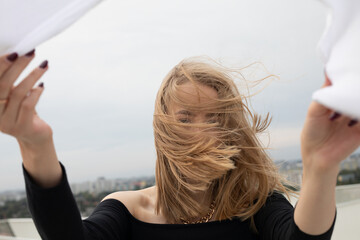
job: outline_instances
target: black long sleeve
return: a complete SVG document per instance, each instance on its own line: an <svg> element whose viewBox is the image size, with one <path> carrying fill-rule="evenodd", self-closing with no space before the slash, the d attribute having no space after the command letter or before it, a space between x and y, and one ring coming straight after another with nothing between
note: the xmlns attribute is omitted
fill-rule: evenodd
<svg viewBox="0 0 360 240"><path fill-rule="evenodd" d="M105 201L97 207L88 219L82 221L79 211L67 180L67 176L64 166L61 164L63 175L59 184L52 188L45 189L40 187L36 184L28 173L24 167L23 169L29 209L31 213L37 229L42 239L47 240L89 240L102 239L106 240L119 239L128 239L126 230L128 229L126 218L126 213L123 208L115 205L109 204Z"/></svg>
<svg viewBox="0 0 360 240"><path fill-rule="evenodd" d="M324 233L316 236L307 234L300 230L296 224L294 218L294 208L285 197L281 194L276 192L269 196L265 204L259 211L255 216L255 224L257 227L259 232L267 234L261 234L261 239L264 240L296 239L319 240L326 240L331 238L335 223L335 218L330 229Z"/></svg>
<svg viewBox="0 0 360 240"><path fill-rule="evenodd" d="M52 188L44 189L38 186L23 167L29 208L40 235L44 240L55 240L60 239L73 240L122 240L131 239L135 240L146 239L169 240L167 239L178 240L190 239L199 240L203 239L210 240L220 239L229 240L241 239L246 240L257 240L261 239L274 240L330 240L334 225L325 233L319 236L313 236L303 233L296 225L293 218L294 209L288 201L280 194L275 193L268 198L266 203L263 207L255 216L255 223L260 235L253 233L250 229L250 221L242 221L237 218L230 220L216 221L207 223L183 225L184 224L155 224L143 222L135 218L120 201L113 199L109 199L102 202L97 206L92 214L86 220L82 220L74 198L68 183L65 169L62 164L63 177L58 185Z"/></svg>
<svg viewBox="0 0 360 240"><path fill-rule="evenodd" d="M69 239L76 239L81 240L85 239L83 230L81 217L67 180L66 173L62 164L63 176L60 183L55 187L46 189L42 188L36 184L24 168L25 185L29 209L37 229L42 239L60 240Z"/></svg>

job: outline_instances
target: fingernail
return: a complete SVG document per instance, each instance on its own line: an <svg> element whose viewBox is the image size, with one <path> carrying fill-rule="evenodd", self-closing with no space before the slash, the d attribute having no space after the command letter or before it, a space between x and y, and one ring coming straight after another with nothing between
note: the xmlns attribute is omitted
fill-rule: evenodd
<svg viewBox="0 0 360 240"><path fill-rule="evenodd" d="M42 81L38 86L42 88L44 88L44 83Z"/></svg>
<svg viewBox="0 0 360 240"><path fill-rule="evenodd" d="M34 55L35 51L35 49L34 49L29 52L25 54L25 56L30 57L32 57Z"/></svg>
<svg viewBox="0 0 360 240"><path fill-rule="evenodd" d="M13 62L18 58L18 54L14 52L14 53L11 54L7 56L7 60L11 61L9 62Z"/></svg>
<svg viewBox="0 0 360 240"><path fill-rule="evenodd" d="M340 117L342 115L336 112L335 112L333 113L329 116L329 120L332 121L333 121Z"/></svg>
<svg viewBox="0 0 360 240"><path fill-rule="evenodd" d="M356 120L351 120L348 125L350 127L351 127L357 124L359 122Z"/></svg>
<svg viewBox="0 0 360 240"><path fill-rule="evenodd" d="M48 65L48 61L46 60L44 61L43 61L39 67L43 69L45 69Z"/></svg>

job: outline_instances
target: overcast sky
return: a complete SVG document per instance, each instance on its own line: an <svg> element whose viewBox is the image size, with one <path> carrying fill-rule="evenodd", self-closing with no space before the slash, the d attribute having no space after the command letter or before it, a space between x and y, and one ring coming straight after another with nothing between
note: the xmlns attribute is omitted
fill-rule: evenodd
<svg viewBox="0 0 360 240"><path fill-rule="evenodd" d="M155 157L152 129L152 117L156 92L163 78L172 67L186 57L205 55L222 62L227 66L240 68L254 62L262 62L268 71L279 76L281 80L273 80L253 101L253 109L260 113L270 112L274 118L270 130L270 153L275 160L291 160L300 158L299 136L311 96L323 83L322 64L316 52L316 47L325 26L326 8L317 0L175 0L106 0L66 31L37 48L36 57L31 66L35 67L45 59L49 60L49 70L42 79L45 83L45 89L37 108L39 115L52 126L59 160L66 166L70 182L93 180L100 176L108 178L154 175ZM24 186L21 168L21 158L15 139L0 133L0 190L20 189ZM258 64L251 69L258 74L250 76L254 78L264 76L265 70Z"/></svg>

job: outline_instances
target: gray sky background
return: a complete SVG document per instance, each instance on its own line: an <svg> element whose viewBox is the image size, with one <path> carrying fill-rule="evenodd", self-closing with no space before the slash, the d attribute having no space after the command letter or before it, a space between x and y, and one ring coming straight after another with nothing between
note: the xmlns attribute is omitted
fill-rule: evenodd
<svg viewBox="0 0 360 240"><path fill-rule="evenodd" d="M323 83L322 64L316 53L316 47L325 26L326 8L318 0L171 0L106 0L75 24L60 35L37 48L37 55L27 72L48 58L50 69L42 79L45 83L45 90L37 108L39 115L52 126L59 159L65 164L71 182L89 181L101 176L108 178L154 175L155 157L152 129L152 116L157 90L163 78L173 66L186 57L205 55L220 61L230 67L242 67L257 61L262 62L270 72L278 75L281 80L275 80L253 99L253 109L259 113L271 112L274 120L269 130L271 154L275 160L291 160L300 158L299 136L311 96ZM24 186L21 168L21 159L16 140L0 133L0 190L20 189ZM247 72L249 78L257 79L267 73L258 63Z"/></svg>

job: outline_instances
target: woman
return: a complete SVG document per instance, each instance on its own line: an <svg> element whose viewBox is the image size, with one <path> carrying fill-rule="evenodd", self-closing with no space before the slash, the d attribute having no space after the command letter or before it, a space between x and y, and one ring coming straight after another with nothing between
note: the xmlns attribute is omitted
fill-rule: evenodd
<svg viewBox="0 0 360 240"><path fill-rule="evenodd" d="M34 51L20 57L15 53L0 58L0 130L16 138L21 149L29 206L36 225L43 239L277 239L330 239L334 225L336 212L335 203L335 186L340 163L360 145L360 129L357 123L314 102L310 106L301 138L301 149L303 160L303 181L299 199L295 211L282 194L289 191L283 186L274 166L256 138L256 134L268 127L268 119L262 120L247 108L246 101L239 93L228 71L220 66L192 60L180 62L164 80L157 97L154 118L155 143L157 152L156 175L156 186L138 191L113 193L106 197L97 207L89 218L82 221L68 184L64 167L58 162L52 138L52 129L36 114L35 107L44 88L42 83L32 88L48 68L46 60L17 86L13 87L14 82L34 56ZM326 80L324 87L329 86L331 81Z"/></svg>

